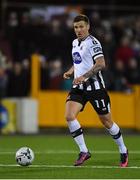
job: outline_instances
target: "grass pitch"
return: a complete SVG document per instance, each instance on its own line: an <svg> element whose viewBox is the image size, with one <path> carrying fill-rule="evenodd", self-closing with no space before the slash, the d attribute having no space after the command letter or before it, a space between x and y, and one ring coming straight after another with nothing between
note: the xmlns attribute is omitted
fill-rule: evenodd
<svg viewBox="0 0 140 180"><path fill-rule="evenodd" d="M118 149L116 145L110 136L94 135L89 135L85 136L86 142L89 149L92 154L92 158L86 162L80 167L74 167L73 164L76 159L79 152L77 147L74 142L71 136L65 135L36 135L32 136L0 136L0 179L49 179L110 179L136 179L140 178L140 136L133 135L124 137L126 144L129 150L129 168L119 168L119 156ZM28 146L33 149L35 155L35 159L32 165L27 167L22 167L17 165L15 159L15 154L16 150L24 146Z"/></svg>

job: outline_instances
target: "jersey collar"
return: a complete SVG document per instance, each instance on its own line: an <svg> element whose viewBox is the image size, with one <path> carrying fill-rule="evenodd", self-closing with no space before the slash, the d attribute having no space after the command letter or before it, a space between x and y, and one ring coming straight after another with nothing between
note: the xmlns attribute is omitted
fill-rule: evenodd
<svg viewBox="0 0 140 180"><path fill-rule="evenodd" d="M87 34L89 35L84 38L79 40L78 38L78 41L81 42L87 39L90 35L91 34Z"/></svg>

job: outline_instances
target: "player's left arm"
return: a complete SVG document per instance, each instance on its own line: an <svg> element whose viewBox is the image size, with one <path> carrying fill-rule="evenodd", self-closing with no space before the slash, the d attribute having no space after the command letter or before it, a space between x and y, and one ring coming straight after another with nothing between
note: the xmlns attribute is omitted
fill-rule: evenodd
<svg viewBox="0 0 140 180"><path fill-rule="evenodd" d="M74 78L73 84L81 84L85 82L87 80L94 75L96 75L99 71L104 69L105 67L105 61L104 56L100 56L102 57L98 57L95 61L96 61L93 67L87 72L83 75L75 79Z"/></svg>

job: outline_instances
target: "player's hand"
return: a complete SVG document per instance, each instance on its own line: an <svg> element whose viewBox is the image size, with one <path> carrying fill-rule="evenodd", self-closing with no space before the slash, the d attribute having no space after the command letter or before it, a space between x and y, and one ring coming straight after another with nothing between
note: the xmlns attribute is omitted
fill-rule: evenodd
<svg viewBox="0 0 140 180"><path fill-rule="evenodd" d="M81 76L79 77L74 79L73 82L74 85L83 84L85 81L86 83L87 78L83 77L85 76Z"/></svg>
<svg viewBox="0 0 140 180"><path fill-rule="evenodd" d="M63 76L64 79L71 79L69 78L73 75L68 71L64 73Z"/></svg>

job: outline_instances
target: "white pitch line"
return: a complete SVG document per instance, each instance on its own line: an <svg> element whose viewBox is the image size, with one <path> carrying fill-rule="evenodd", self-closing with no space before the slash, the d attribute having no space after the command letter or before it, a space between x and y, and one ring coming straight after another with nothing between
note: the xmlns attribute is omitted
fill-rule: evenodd
<svg viewBox="0 0 140 180"><path fill-rule="evenodd" d="M59 150L61 151L57 150L59 151L49 150L47 151L34 151L35 154L74 154L79 153L77 151L67 150ZM95 150L97 151L91 150L90 152L94 154L117 154L120 152L116 151L101 151L99 150L100 151ZM15 151L0 151L0 154L15 154ZM140 151L129 151L130 154L140 154Z"/></svg>
<svg viewBox="0 0 140 180"><path fill-rule="evenodd" d="M31 165L26 168L79 168L94 169L140 169L140 167L138 166L132 166L124 168L117 166L80 166L76 167L71 165ZM0 167L19 167L23 168L22 167L16 164L7 164L9 165L5 164L0 164Z"/></svg>

